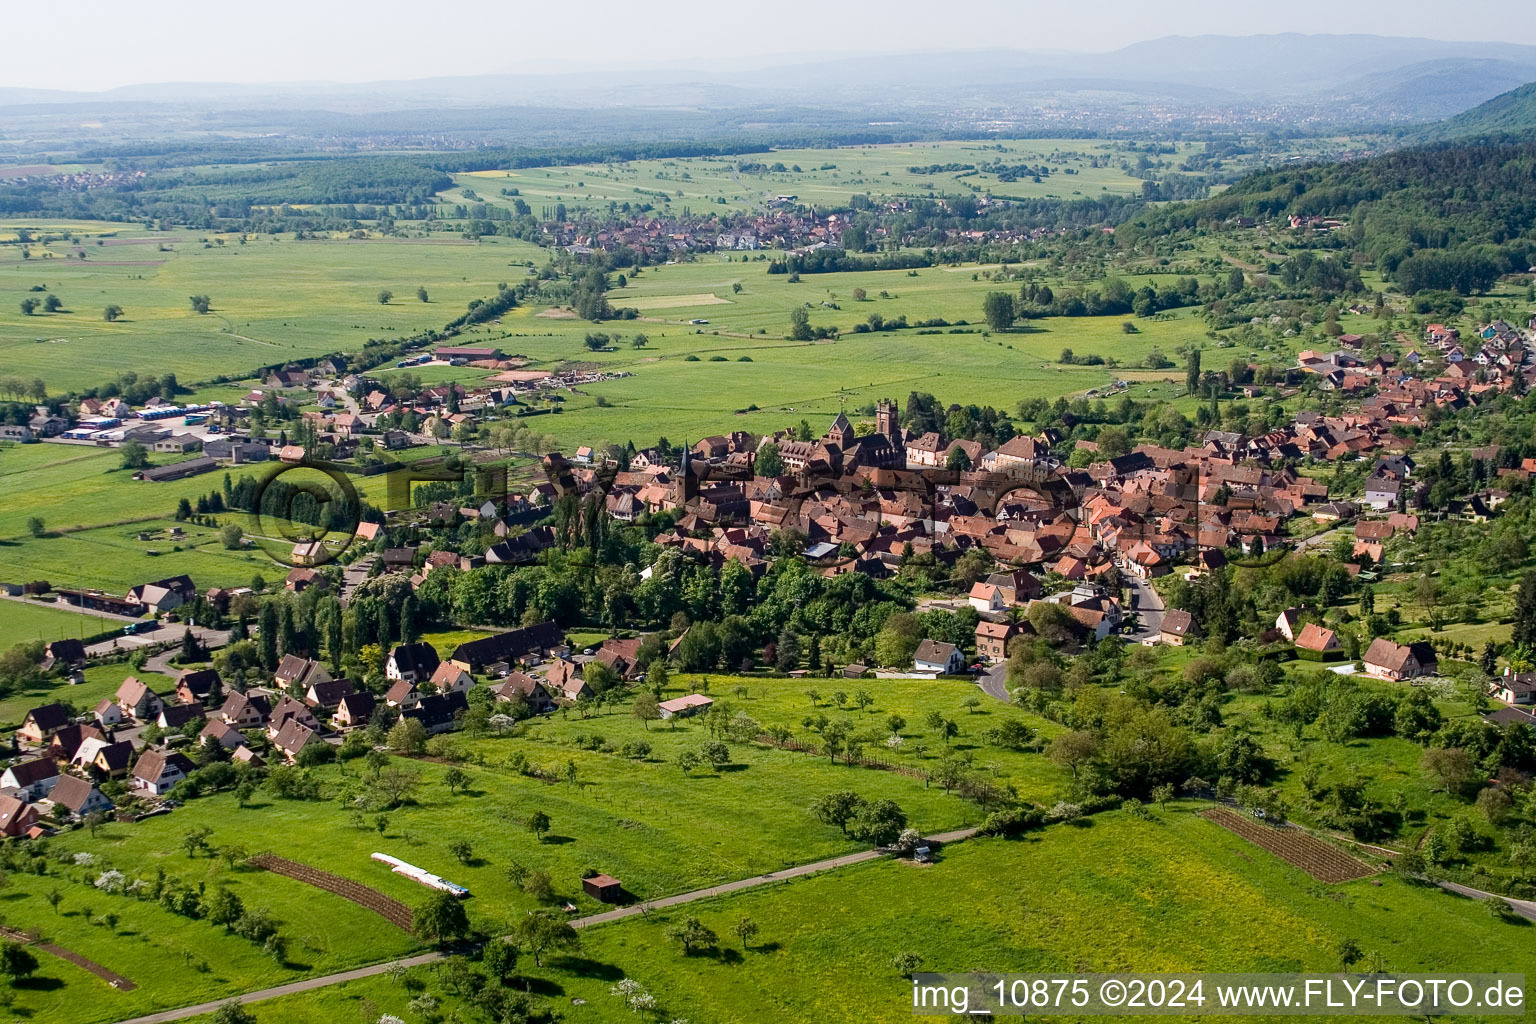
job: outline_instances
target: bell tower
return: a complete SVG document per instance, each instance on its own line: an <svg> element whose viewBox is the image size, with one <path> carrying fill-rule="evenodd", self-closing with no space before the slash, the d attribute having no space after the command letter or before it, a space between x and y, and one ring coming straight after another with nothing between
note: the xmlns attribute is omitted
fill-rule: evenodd
<svg viewBox="0 0 1536 1024"><path fill-rule="evenodd" d="M880 399L877 406L877 432L893 440L897 440L899 429L899 408L895 402L889 399Z"/></svg>

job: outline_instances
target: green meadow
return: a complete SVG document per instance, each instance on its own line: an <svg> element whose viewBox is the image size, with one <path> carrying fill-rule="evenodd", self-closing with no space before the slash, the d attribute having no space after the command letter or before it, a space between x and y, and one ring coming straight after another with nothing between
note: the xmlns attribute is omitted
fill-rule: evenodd
<svg viewBox="0 0 1536 1024"><path fill-rule="evenodd" d="M5 600L0 606L0 650L24 641L40 640L45 642L60 639L87 637L109 628L112 624L101 619L55 608L45 603ZM10 573L16 576L16 569L10 568ZM17 582L13 579L6 582Z"/></svg>
<svg viewBox="0 0 1536 1024"><path fill-rule="evenodd" d="M542 264L546 254L531 245L507 238L474 243L455 238L306 240L253 235L243 246L236 235L204 235L186 229L160 233L124 226L117 237L83 245L84 262L73 257L76 247L66 242L32 246L30 259L20 259L20 246L0 246L0 349L10 374L43 378L53 393L99 385L125 371L156 376L172 372L185 382L204 381L218 375L244 376L260 366L361 347L367 338L413 334L457 318L470 300L490 295L498 282L516 280L530 259ZM44 298L36 285L61 298L65 312L21 315L21 299ZM213 312L203 316L192 311L189 296L210 295ZM123 306L124 318L108 324L102 314L108 303ZM388 305L377 300L383 288L395 293ZM417 286L427 288L430 302L417 301Z"/></svg>
<svg viewBox="0 0 1536 1024"><path fill-rule="evenodd" d="M1055 826L1018 843L989 838L952 845L929 867L883 860L586 929L579 950L535 968L525 955L515 972L570 1022L614 1022L636 1019L608 989L623 976L634 979L657 998L662 1020L686 1019L696 1024L750 1024L761 1019L895 1021L911 1019L911 985L890 963L897 952L915 952L928 972L1336 972L1339 943L1349 939L1400 972L1465 971L1529 972L1533 966L1524 924L1495 921L1474 902L1390 876L1327 886L1192 813L1194 807L1173 804L1143 820L1115 811L1077 827ZM388 1013L405 1016L410 1000L425 990L446 1010L460 1000L430 968L420 968L402 983L381 977L256 1005L258 1020L318 1024ZM721 937L717 948L687 957L665 931L687 914L696 916ZM745 950L730 930L744 916L760 929Z"/></svg>

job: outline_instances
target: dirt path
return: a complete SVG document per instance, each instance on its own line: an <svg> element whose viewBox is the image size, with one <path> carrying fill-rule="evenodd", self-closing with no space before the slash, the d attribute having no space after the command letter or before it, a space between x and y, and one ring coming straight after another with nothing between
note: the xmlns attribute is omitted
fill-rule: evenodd
<svg viewBox="0 0 1536 1024"><path fill-rule="evenodd" d="M117 990L125 992L134 990L138 987L130 980L81 955L50 942L42 941L34 934L13 929L0 927L0 935L27 944L35 944L36 948L69 962L101 978Z"/></svg>
<svg viewBox="0 0 1536 1024"><path fill-rule="evenodd" d="M875 860L885 855L875 850L865 850L782 870L615 909L572 920L571 924L578 929L620 920L654 910L667 908L767 884ZM446 952L434 951L410 957L303 980L205 1003L159 1012L122 1021L117 1024L163 1024L213 1012L232 997L244 1005L384 974L396 966L413 967L434 963L446 957ZM926 837L928 843L956 842L974 836L978 829L968 828Z"/></svg>

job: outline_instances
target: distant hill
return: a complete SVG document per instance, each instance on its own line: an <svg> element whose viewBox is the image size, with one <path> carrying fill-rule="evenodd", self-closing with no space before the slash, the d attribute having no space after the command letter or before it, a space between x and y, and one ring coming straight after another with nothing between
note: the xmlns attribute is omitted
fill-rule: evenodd
<svg viewBox="0 0 1536 1024"><path fill-rule="evenodd" d="M109 110L126 102L218 111L330 111L357 113L534 106L590 109L635 107L725 109L784 105L844 109L863 103L888 108L907 102L924 111L939 103L962 107L1031 106L1049 97L1104 94L1110 102L1123 94L1125 106L1169 100L1213 104L1285 102L1315 105L1323 114L1358 123L1443 117L1486 100L1519 82L1536 79L1536 46L1498 42L1454 42L1402 37L1286 33L1249 36L1168 36L1105 52L1030 51L1010 49L808 56L793 61L763 57L747 62L704 57L694 64L677 62L548 73L502 73L356 83L145 83L94 93L28 88L0 88L0 107L88 104Z"/></svg>
<svg viewBox="0 0 1536 1024"><path fill-rule="evenodd" d="M1530 82L1438 124L1426 126L1420 136L1426 139L1456 140L1484 136L1528 136L1536 134L1536 82Z"/></svg>
<svg viewBox="0 0 1536 1024"><path fill-rule="evenodd" d="M1466 111L1536 78L1536 62L1521 60L1481 59L1475 60L1444 59L1422 62L1364 75L1325 93L1329 102L1350 104L1371 111L1388 112L1398 118L1443 119Z"/></svg>
<svg viewBox="0 0 1536 1024"><path fill-rule="evenodd" d="M1365 159L1253 173L1212 199L1151 208L1116 229L1117 241L1126 246L1176 233L1217 229L1239 217L1270 222L1289 215L1344 219L1346 242L1407 293L1442 288L1466 294L1485 291L1500 274L1525 272L1536 260L1536 143L1487 140L1404 149ZM1536 94L1525 86L1527 110Z"/></svg>

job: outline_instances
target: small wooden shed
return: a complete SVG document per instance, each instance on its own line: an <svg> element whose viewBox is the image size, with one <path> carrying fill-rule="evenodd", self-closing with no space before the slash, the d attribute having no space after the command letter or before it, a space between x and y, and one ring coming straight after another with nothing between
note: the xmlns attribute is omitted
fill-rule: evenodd
<svg viewBox="0 0 1536 1024"><path fill-rule="evenodd" d="M619 880L605 874L600 874L582 879L583 888L586 894L603 903L617 903L621 897L623 890L622 885Z"/></svg>

